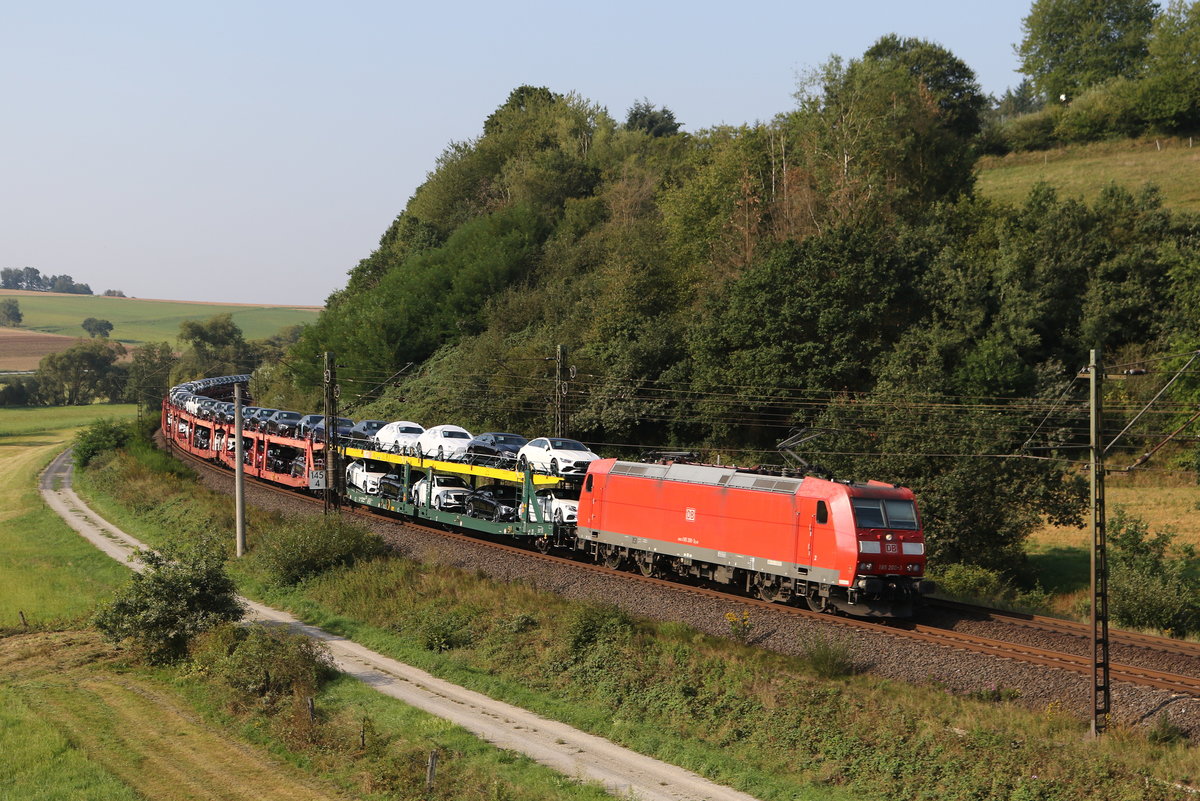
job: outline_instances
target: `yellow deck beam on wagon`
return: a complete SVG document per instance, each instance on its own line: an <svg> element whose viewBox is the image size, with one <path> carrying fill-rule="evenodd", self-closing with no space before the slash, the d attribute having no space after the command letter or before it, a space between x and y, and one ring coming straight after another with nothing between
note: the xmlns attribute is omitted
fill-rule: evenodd
<svg viewBox="0 0 1200 801"><path fill-rule="evenodd" d="M441 472L475 476L495 480L521 483L524 479L524 473L517 470L510 470L493 467L421 458L392 453L375 451L352 447L342 447L342 452L349 458L364 458L382 462L388 462L401 465L406 464L419 469L430 469ZM533 473L531 477L533 485L544 486L559 484L563 481L562 477Z"/></svg>

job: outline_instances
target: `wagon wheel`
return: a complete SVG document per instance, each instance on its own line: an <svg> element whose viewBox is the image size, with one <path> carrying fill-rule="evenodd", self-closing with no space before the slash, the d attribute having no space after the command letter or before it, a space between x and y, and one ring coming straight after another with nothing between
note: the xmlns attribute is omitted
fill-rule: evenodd
<svg viewBox="0 0 1200 801"><path fill-rule="evenodd" d="M552 543L549 537L542 536L535 539L535 546L539 552L545 554L549 552L552 547Z"/></svg>
<svg viewBox="0 0 1200 801"><path fill-rule="evenodd" d="M649 552L639 552L635 559L638 568L642 575L649 577L653 576L657 573L656 558L656 554Z"/></svg>

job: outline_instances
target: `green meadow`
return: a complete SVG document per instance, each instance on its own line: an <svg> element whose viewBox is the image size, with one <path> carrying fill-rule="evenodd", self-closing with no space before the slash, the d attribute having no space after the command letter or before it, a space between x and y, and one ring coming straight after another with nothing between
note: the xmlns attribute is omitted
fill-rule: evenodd
<svg viewBox="0 0 1200 801"><path fill-rule="evenodd" d="M1055 187L1061 196L1082 198L1092 203L1105 186L1115 182L1136 192L1147 183L1157 186L1162 193L1164 206L1179 211L1200 211L1200 145L1190 139L1151 139L1123 140L1072 146L1050 150L1008 154L1002 157L983 157L978 164L976 191L982 196L1007 203L1021 203L1035 184L1043 181Z"/></svg>
<svg viewBox="0 0 1200 801"><path fill-rule="evenodd" d="M137 343L176 340L182 320L206 319L218 314L229 313L248 339L260 339L271 336L288 326L313 322L317 319L318 309L281 306L230 305L98 296L16 292L0 290L0 298L13 297L19 302L23 318L22 328L44 333L72 336L88 336L80 325L85 318L92 317L108 320L114 327L109 337L125 343Z"/></svg>

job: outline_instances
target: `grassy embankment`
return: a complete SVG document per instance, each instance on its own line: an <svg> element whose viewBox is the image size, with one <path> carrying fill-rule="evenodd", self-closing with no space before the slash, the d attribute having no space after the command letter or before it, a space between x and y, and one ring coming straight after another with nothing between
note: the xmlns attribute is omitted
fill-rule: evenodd
<svg viewBox="0 0 1200 801"><path fill-rule="evenodd" d="M34 487L36 474L70 439L74 429L98 417L133 417L132 406L94 406L51 409L0 409L0 801L40 799L157 799L243 799L418 798L424 789L397 785L392 770L363 771L361 764L340 758L347 743L355 747L369 721L367 749L385 761L420 761L433 748L442 749L454 767L442 772L435 797L561 799L606 797L596 789L576 786L553 772L490 747L458 729L372 691L354 680L338 679L324 689L317 700L326 737L324 760L296 747L256 719L233 717L213 688L193 675L143 668L81 626L96 604L129 576L127 569L95 550L42 505ZM21 626L19 611L24 611L30 627ZM419 764L409 773L425 776Z"/></svg>
<svg viewBox="0 0 1200 801"><path fill-rule="evenodd" d="M878 797L935 798L1169 798L1168 784L1200 778L1198 754L1181 744L1149 744L1142 733L1118 729L1101 742L1087 741L1084 724L1051 708L1030 709L1002 701L1004 688L986 688L968 698L933 687L910 687L840 671L837 642L810 641L807 659L784 657L698 633L683 625L635 622L616 610L570 602L525 585L505 585L449 568L385 559L322 574L290 589L271 587L253 555L234 569L247 593L291 609L308 620L449 679L684 766L765 799ZM230 517L228 498L199 491L189 480L165 477L126 457L88 475L87 491L105 512L154 542L185 535L190 520L206 527ZM281 521L259 512L250 521L251 552ZM156 507L138 501L149 494L161 500ZM731 635L752 634L751 630L730 626Z"/></svg>
<svg viewBox="0 0 1200 801"><path fill-rule="evenodd" d="M1153 183L1161 190L1164 206L1177 211L1200 212L1200 140L1190 145L1189 140L1164 138L1105 142L995 157L984 157L979 161L976 191L982 196L1017 205L1024 201L1034 184L1043 181L1057 188L1062 197L1083 197L1091 203L1109 183L1121 184L1136 194L1147 183Z"/></svg>

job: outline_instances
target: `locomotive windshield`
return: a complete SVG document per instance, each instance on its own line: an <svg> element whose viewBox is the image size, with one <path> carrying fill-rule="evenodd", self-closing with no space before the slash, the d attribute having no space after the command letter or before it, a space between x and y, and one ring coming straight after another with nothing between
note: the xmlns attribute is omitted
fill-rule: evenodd
<svg viewBox="0 0 1200 801"><path fill-rule="evenodd" d="M873 498L855 498L852 501L858 528L883 528L916 530L918 527L914 503L910 501Z"/></svg>

